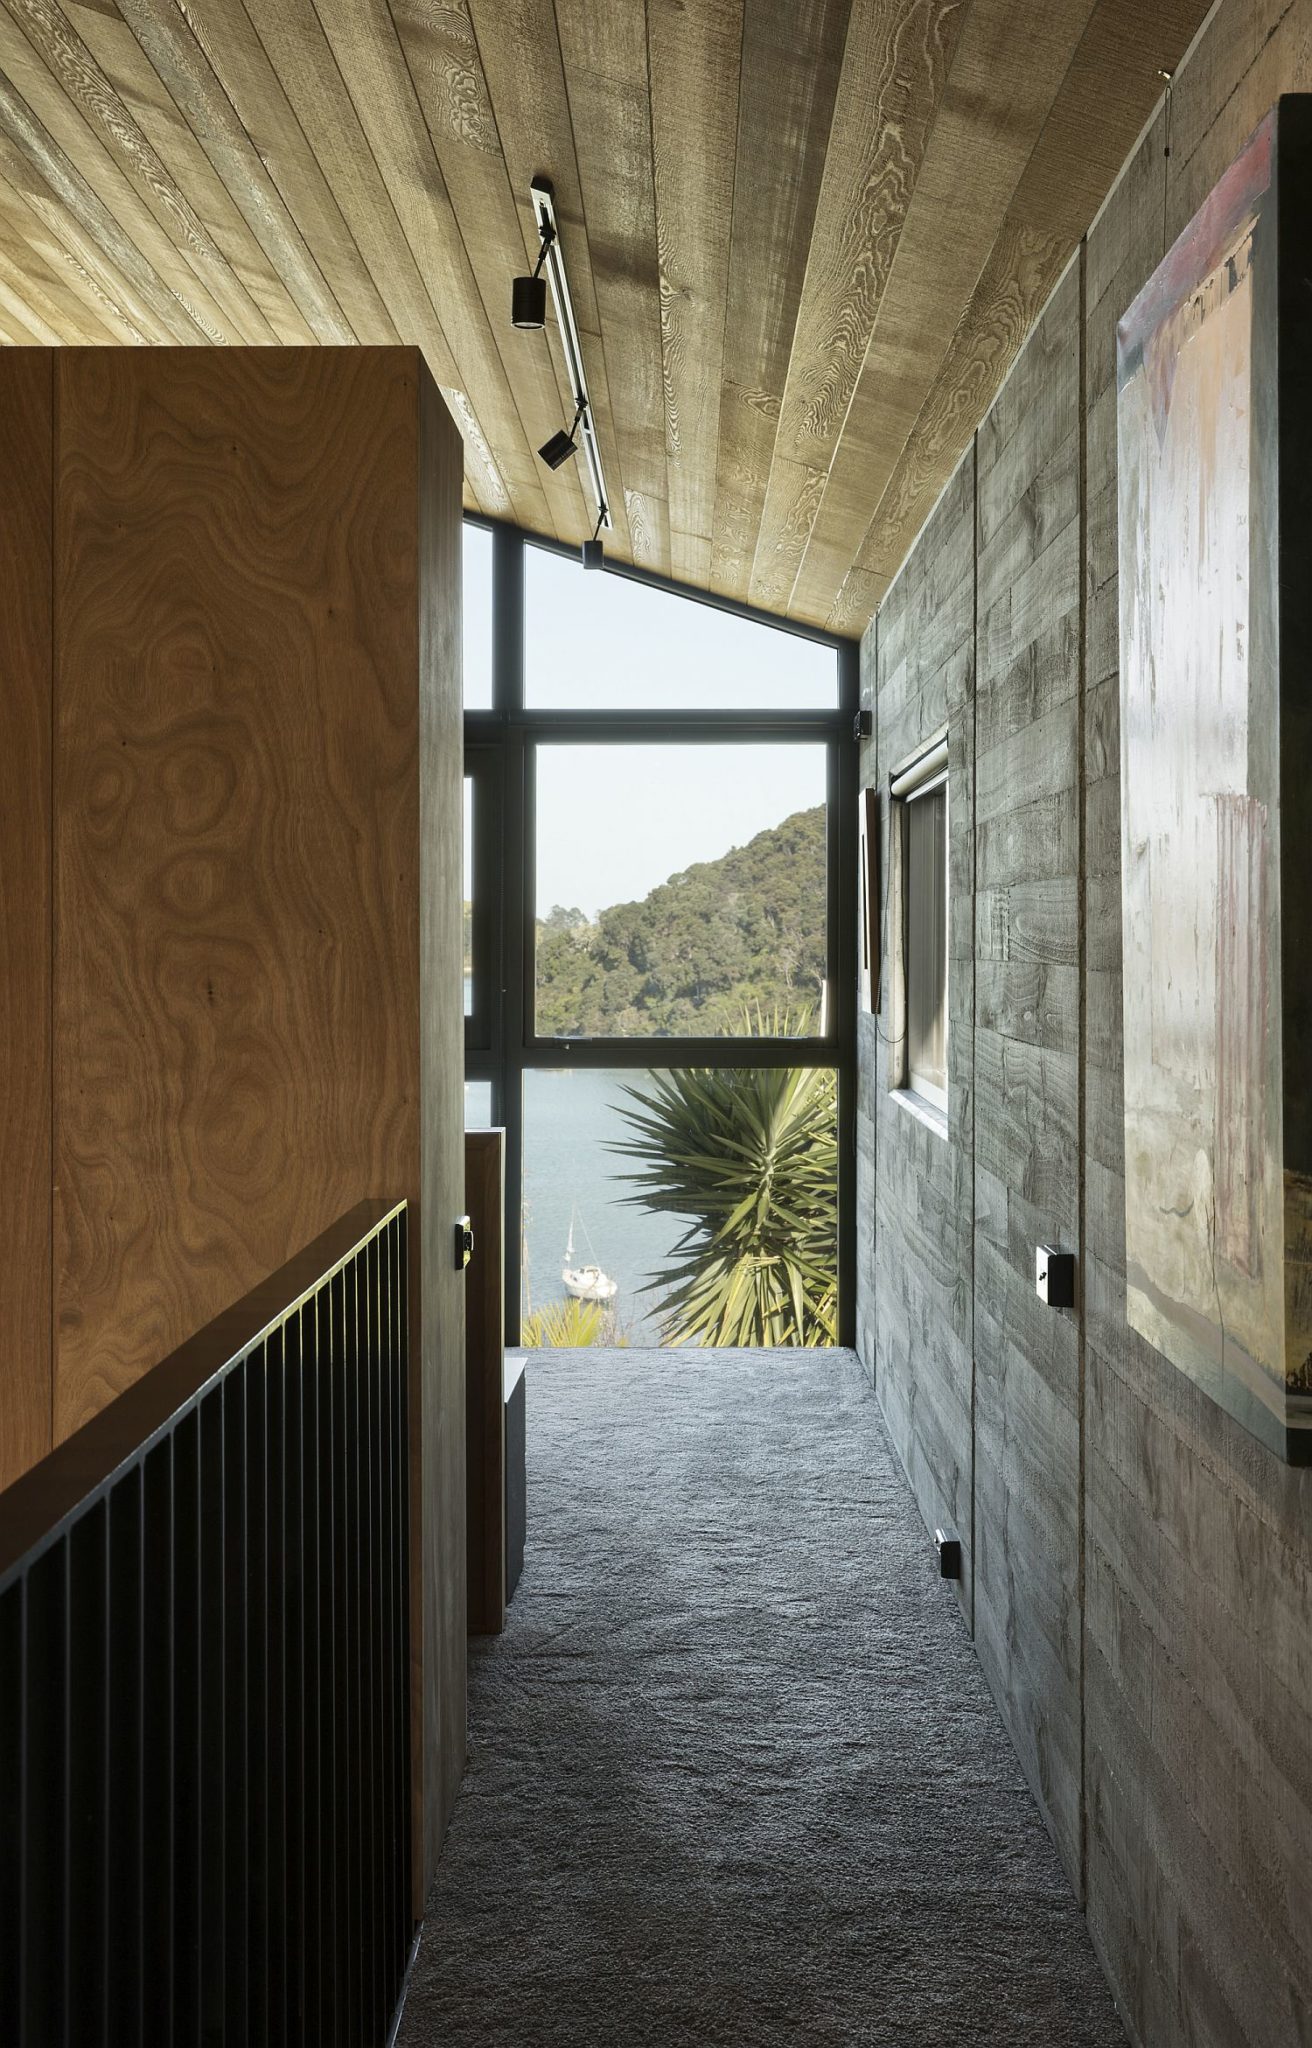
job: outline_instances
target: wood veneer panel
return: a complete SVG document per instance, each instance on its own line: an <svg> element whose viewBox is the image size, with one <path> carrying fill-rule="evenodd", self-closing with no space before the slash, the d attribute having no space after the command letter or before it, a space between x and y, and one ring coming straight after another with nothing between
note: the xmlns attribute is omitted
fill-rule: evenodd
<svg viewBox="0 0 1312 2048"><path fill-rule="evenodd" d="M50 554L52 509L53 358L47 351L24 349L0 357L0 784L0 1146L9 1198L0 1245L0 1300L4 1303L6 1339L0 1374L0 1488L5 1487L51 1448L50 1222L51 820L52 615Z"/></svg>
<svg viewBox="0 0 1312 2048"><path fill-rule="evenodd" d="M421 1460L425 1735L424 1858L426 1891L460 1783L466 1757L465 1278L454 1262L454 1218L464 1210L462 915L463 754L460 485L461 441L432 381L421 376L419 392L418 526L420 803L420 1079L422 1094L422 1243L420 1259L423 1307Z"/></svg>
<svg viewBox="0 0 1312 2048"><path fill-rule="evenodd" d="M465 1132L465 1192L474 1234L474 1252L466 1274L466 1393L468 1630L471 1634L496 1634L504 1627L506 1596L505 1417L504 1372L504 1131L490 1130Z"/></svg>
<svg viewBox="0 0 1312 2048"><path fill-rule="evenodd" d="M57 1059L55 1078L56 1437L63 1435L365 1195L419 1197L417 357L412 351L63 352L58 362L56 866L61 907L56 947Z"/></svg>

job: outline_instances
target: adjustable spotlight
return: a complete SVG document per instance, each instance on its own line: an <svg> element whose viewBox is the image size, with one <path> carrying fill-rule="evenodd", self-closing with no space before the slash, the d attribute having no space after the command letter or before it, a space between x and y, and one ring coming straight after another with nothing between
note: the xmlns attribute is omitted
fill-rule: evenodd
<svg viewBox="0 0 1312 2048"><path fill-rule="evenodd" d="M517 329L540 330L545 326L546 306L546 280L540 275L555 236L554 228L540 222L541 245L537 263L531 274L518 276L512 282L512 323Z"/></svg>
<svg viewBox="0 0 1312 2048"><path fill-rule="evenodd" d="M553 470L559 469L565 462L577 453L577 444L570 434L561 429L557 431L538 451L541 459Z"/></svg>
<svg viewBox="0 0 1312 2048"><path fill-rule="evenodd" d="M577 453L577 443L574 437L586 409L586 405L579 405L569 432L562 429L557 431L538 451L540 457L553 471L559 469L563 464Z"/></svg>
<svg viewBox="0 0 1312 2048"><path fill-rule="evenodd" d="M512 287L512 322L517 329L538 330L544 328L546 312L546 280L538 274L515 276Z"/></svg>
<svg viewBox="0 0 1312 2048"><path fill-rule="evenodd" d="M586 570L600 570L604 568L605 560L603 544L599 537L601 529L608 516L607 509L603 503L599 510L597 527L592 538L582 543L581 550L582 567Z"/></svg>

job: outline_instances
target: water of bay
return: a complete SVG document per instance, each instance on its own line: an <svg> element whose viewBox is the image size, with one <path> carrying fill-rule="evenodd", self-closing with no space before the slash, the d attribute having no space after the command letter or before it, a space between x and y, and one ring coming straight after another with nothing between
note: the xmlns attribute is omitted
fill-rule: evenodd
<svg viewBox="0 0 1312 2048"><path fill-rule="evenodd" d="M561 1270L573 1218L576 1262L596 1262L619 1286L614 1306L617 1326L631 1344L659 1344L659 1300L642 1292L645 1283L659 1276L684 1229L683 1221L629 1202L623 1177L634 1165L608 1148L628 1135L621 1111L626 1087L641 1086L641 1074L586 1070L534 1070L524 1076L524 1169L523 1296L525 1307L540 1308L564 1298Z"/></svg>

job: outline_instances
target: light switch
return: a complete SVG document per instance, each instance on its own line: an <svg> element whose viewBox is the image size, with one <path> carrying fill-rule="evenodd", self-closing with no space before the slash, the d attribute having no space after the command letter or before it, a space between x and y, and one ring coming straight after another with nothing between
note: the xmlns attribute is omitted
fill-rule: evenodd
<svg viewBox="0 0 1312 2048"><path fill-rule="evenodd" d="M1036 1249L1036 1291L1040 1299L1052 1307L1073 1307L1075 1300L1075 1255L1052 1246L1039 1245Z"/></svg>

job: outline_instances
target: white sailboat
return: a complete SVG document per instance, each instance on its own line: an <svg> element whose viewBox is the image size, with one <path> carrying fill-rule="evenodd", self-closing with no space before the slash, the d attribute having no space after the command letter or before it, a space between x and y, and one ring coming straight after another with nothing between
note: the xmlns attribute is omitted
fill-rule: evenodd
<svg viewBox="0 0 1312 2048"><path fill-rule="evenodd" d="M576 1266L574 1236L576 1211L572 1213L561 1277L566 1293L572 1297L587 1302L608 1302L614 1299L618 1291L618 1283L606 1275L594 1258L588 1263ZM584 1225L584 1237L588 1233Z"/></svg>

